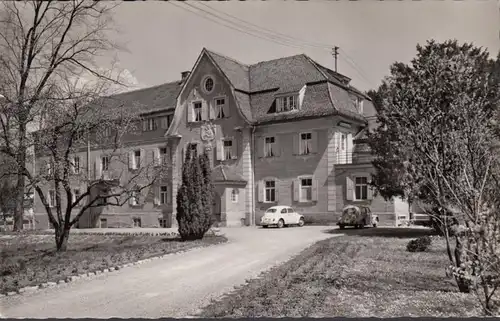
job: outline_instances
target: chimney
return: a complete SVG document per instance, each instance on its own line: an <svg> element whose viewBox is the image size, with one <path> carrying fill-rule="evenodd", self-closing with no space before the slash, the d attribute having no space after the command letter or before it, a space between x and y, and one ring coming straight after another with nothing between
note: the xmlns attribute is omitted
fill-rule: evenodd
<svg viewBox="0 0 500 321"><path fill-rule="evenodd" d="M184 81L187 79L190 74L190 71L183 71L185 72L181 72L181 80Z"/></svg>

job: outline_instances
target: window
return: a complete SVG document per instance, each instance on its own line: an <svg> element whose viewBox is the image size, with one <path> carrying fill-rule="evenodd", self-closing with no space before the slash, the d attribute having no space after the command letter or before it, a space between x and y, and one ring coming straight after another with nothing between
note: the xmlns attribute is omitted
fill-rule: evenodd
<svg viewBox="0 0 500 321"><path fill-rule="evenodd" d="M307 202L312 201L312 178L302 178L300 181L301 185L300 192L300 201L303 202Z"/></svg>
<svg viewBox="0 0 500 321"><path fill-rule="evenodd" d="M276 200L276 194L275 181L271 180L272 181L265 181L265 202L275 202Z"/></svg>
<svg viewBox="0 0 500 321"><path fill-rule="evenodd" d="M290 96L280 97L276 99L276 112L284 112L298 109L298 97L294 95L295 96Z"/></svg>
<svg viewBox="0 0 500 321"><path fill-rule="evenodd" d="M107 223L107 219L105 218L100 218L100 228L106 228L108 227Z"/></svg>
<svg viewBox="0 0 500 321"><path fill-rule="evenodd" d="M160 161L162 165L166 165L168 161L167 150L167 148L165 147L159 149L160 155Z"/></svg>
<svg viewBox="0 0 500 321"><path fill-rule="evenodd" d="M103 132L102 132L104 137L110 137L111 135L111 128L109 127L105 127L104 129L103 127Z"/></svg>
<svg viewBox="0 0 500 321"><path fill-rule="evenodd" d="M56 202L56 195L54 190L49 190L48 197L48 203L49 207L54 207Z"/></svg>
<svg viewBox="0 0 500 321"><path fill-rule="evenodd" d="M172 115L168 115L166 116L162 116L160 120L161 128L166 129L168 129L171 123L172 119Z"/></svg>
<svg viewBox="0 0 500 321"><path fill-rule="evenodd" d="M156 119L152 118L150 118L143 121L143 131L153 131L157 129L157 124Z"/></svg>
<svg viewBox="0 0 500 321"><path fill-rule="evenodd" d="M285 208L281 210L282 215L283 214L286 214L287 213L287 209Z"/></svg>
<svg viewBox="0 0 500 321"><path fill-rule="evenodd" d="M79 174L80 172L80 157L76 156L73 159L73 170L75 174Z"/></svg>
<svg viewBox="0 0 500 321"><path fill-rule="evenodd" d="M73 192L73 202L77 202L76 201L80 196L81 194L80 189L74 189Z"/></svg>
<svg viewBox="0 0 500 321"><path fill-rule="evenodd" d="M195 102L194 104L193 102L194 121L197 122L202 121L202 103L200 102Z"/></svg>
<svg viewBox="0 0 500 321"><path fill-rule="evenodd" d="M215 105L216 109L215 111L216 115L216 119L220 119L225 117L224 110L225 103L225 99L223 98L219 98L215 100Z"/></svg>
<svg viewBox="0 0 500 321"><path fill-rule="evenodd" d="M191 155L192 157L198 154L198 144L196 143L189 143L188 145L190 149L191 153Z"/></svg>
<svg viewBox="0 0 500 321"><path fill-rule="evenodd" d="M167 186L160 186L160 205L167 204Z"/></svg>
<svg viewBox="0 0 500 321"><path fill-rule="evenodd" d="M311 133L301 133L300 136L300 154L303 155L307 155L311 153L311 149L312 135Z"/></svg>
<svg viewBox="0 0 500 321"><path fill-rule="evenodd" d="M265 137L265 157L271 157L275 156L274 149L275 151L275 137Z"/></svg>
<svg viewBox="0 0 500 321"><path fill-rule="evenodd" d="M362 114L363 112L363 100L361 98L357 98L356 101L356 107L358 111L358 112Z"/></svg>
<svg viewBox="0 0 500 321"><path fill-rule="evenodd" d="M133 218L133 227L141 227L142 225L141 218L139 218L135 217L137 218Z"/></svg>
<svg viewBox="0 0 500 321"><path fill-rule="evenodd" d="M135 167L136 169L141 167L141 151L139 150L137 150L135 151L134 152Z"/></svg>
<svg viewBox="0 0 500 321"><path fill-rule="evenodd" d="M214 87L214 82L212 78L211 77L207 77L204 83L204 88L207 93L213 92L212 91Z"/></svg>
<svg viewBox="0 0 500 321"><path fill-rule="evenodd" d="M358 200L364 200L368 199L368 178L366 177L356 177L355 180L355 199Z"/></svg>
<svg viewBox="0 0 500 321"><path fill-rule="evenodd" d="M341 143L340 147L341 151L344 151L346 149L347 141L347 135L343 133L341 135Z"/></svg>
<svg viewBox="0 0 500 321"><path fill-rule="evenodd" d="M288 213L294 213L295 212L292 208L288 208Z"/></svg>
<svg viewBox="0 0 500 321"><path fill-rule="evenodd" d="M109 169L109 163L110 161L109 156L104 156L102 157L101 158L101 167L103 171L108 171Z"/></svg>
<svg viewBox="0 0 500 321"><path fill-rule="evenodd" d="M233 150L232 140L224 140L224 159L228 160L231 159L232 159L232 148Z"/></svg>
<svg viewBox="0 0 500 321"><path fill-rule="evenodd" d="M159 226L162 228L166 228L167 226L167 220L163 218L159 218L158 220L159 222Z"/></svg>
<svg viewBox="0 0 500 321"><path fill-rule="evenodd" d="M231 196L231 200L233 203L237 203L238 202L239 190L237 189L232 189Z"/></svg>
<svg viewBox="0 0 500 321"><path fill-rule="evenodd" d="M137 191L133 191L131 194L130 201L129 199L130 205L135 206L139 205L139 193Z"/></svg>

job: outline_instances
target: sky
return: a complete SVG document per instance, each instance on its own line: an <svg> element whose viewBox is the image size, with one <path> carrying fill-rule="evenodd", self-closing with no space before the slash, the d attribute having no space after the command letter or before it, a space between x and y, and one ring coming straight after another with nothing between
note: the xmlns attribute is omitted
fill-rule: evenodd
<svg viewBox="0 0 500 321"><path fill-rule="evenodd" d="M148 87L180 79L180 72L191 70L203 47L225 55L247 64L304 53L324 66L334 69L334 59L330 51L333 46L339 46L338 71L352 79L352 85L363 91L375 88L389 72L389 66L396 61L408 63L415 55L417 44L432 38L438 41L455 39L487 48L494 57L500 49L499 33L500 27L499 6L496 0L442 1L314 1L248 1L206 2L190 1L185 3L177 2L123 2L115 11L114 20L119 31L118 41L125 44L128 51L118 53L120 65L130 73L130 81L137 87Z"/></svg>

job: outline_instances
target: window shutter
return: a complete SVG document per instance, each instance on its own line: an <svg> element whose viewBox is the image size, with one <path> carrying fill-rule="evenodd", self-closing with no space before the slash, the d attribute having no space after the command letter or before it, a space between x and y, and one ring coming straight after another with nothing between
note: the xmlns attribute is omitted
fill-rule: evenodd
<svg viewBox="0 0 500 321"><path fill-rule="evenodd" d="M132 205L130 206L134 205L134 196L133 192L130 196L129 201L129 205Z"/></svg>
<svg viewBox="0 0 500 321"><path fill-rule="evenodd" d="M160 186L156 186L152 187L154 188L154 204L155 206L160 205Z"/></svg>
<svg viewBox="0 0 500 321"><path fill-rule="evenodd" d="M264 200L265 191L264 187L264 183L262 180L258 182L258 192L257 190L258 198L258 202L263 202Z"/></svg>
<svg viewBox="0 0 500 321"><path fill-rule="evenodd" d="M313 179L312 182L312 201L318 201L318 181L317 179Z"/></svg>
<svg viewBox="0 0 500 321"><path fill-rule="evenodd" d="M75 167L74 158L75 157L71 156L69 158L69 171L71 174L75 174Z"/></svg>
<svg viewBox="0 0 500 321"><path fill-rule="evenodd" d="M298 179L294 179L293 182L293 199L295 202L299 202L300 200L300 180Z"/></svg>
<svg viewBox="0 0 500 321"><path fill-rule="evenodd" d="M236 139L232 139L232 159L238 159L238 139L234 138Z"/></svg>
<svg viewBox="0 0 500 321"><path fill-rule="evenodd" d="M217 160L221 161L224 160L224 153L223 144L223 140L220 139L216 142L216 146Z"/></svg>
<svg viewBox="0 0 500 321"><path fill-rule="evenodd" d="M341 159L340 158L340 140L341 136L339 132L335 132L334 135L334 139L335 153L336 163L339 164Z"/></svg>
<svg viewBox="0 0 500 321"><path fill-rule="evenodd" d="M224 103L223 108L225 118L231 117L230 116L230 111L229 104L227 100L228 99L224 99Z"/></svg>
<svg viewBox="0 0 500 321"><path fill-rule="evenodd" d="M172 202L172 192L171 192L172 190L170 185L167 185L167 204L171 204Z"/></svg>
<svg viewBox="0 0 500 321"><path fill-rule="evenodd" d="M134 169L136 168L135 161L134 153L133 151L129 151L129 169Z"/></svg>
<svg viewBox="0 0 500 321"><path fill-rule="evenodd" d="M140 149L140 164L138 164L138 168L140 168L145 167L146 163L146 156L145 151L144 149Z"/></svg>
<svg viewBox="0 0 500 321"><path fill-rule="evenodd" d="M99 179L102 175L102 162L101 157L97 156L95 160L95 179Z"/></svg>
<svg viewBox="0 0 500 321"><path fill-rule="evenodd" d="M160 150L159 148L155 148L153 151L153 157L154 165L157 166L161 164L160 154Z"/></svg>
<svg viewBox="0 0 500 321"><path fill-rule="evenodd" d="M209 104L209 116L211 120L212 118L212 120L216 118L215 101L216 100L212 100Z"/></svg>
<svg viewBox="0 0 500 321"><path fill-rule="evenodd" d="M311 152L313 153L317 153L318 147L318 132L316 131L312 131L311 134Z"/></svg>
<svg viewBox="0 0 500 321"><path fill-rule="evenodd" d="M187 108L187 123L189 123L193 121L193 105L188 103L186 106Z"/></svg>
<svg viewBox="0 0 500 321"><path fill-rule="evenodd" d="M300 134L293 134L293 153L294 155L298 155L299 153L299 142Z"/></svg>
<svg viewBox="0 0 500 321"><path fill-rule="evenodd" d="M209 107L206 101L202 102L202 120L206 120L210 119L208 117Z"/></svg>
<svg viewBox="0 0 500 321"><path fill-rule="evenodd" d="M348 133L350 134L347 134L347 144L346 148L347 156L347 163L352 163L352 159L353 143L353 137L352 133Z"/></svg>
<svg viewBox="0 0 500 321"><path fill-rule="evenodd" d="M259 136L257 138L256 136L256 141L257 155L260 159L261 158L265 156L265 137Z"/></svg>
<svg viewBox="0 0 500 321"><path fill-rule="evenodd" d="M276 135L275 138L274 150L273 151L276 157L279 157L281 154L281 150L282 148L280 144L280 139L279 135Z"/></svg>
<svg viewBox="0 0 500 321"><path fill-rule="evenodd" d="M346 177L346 199L349 200L353 200L354 196L354 190L353 181L351 177L347 176Z"/></svg>
<svg viewBox="0 0 500 321"><path fill-rule="evenodd" d="M373 198L373 190L372 186L368 185L367 190L367 198L368 200L372 200ZM370 178L368 181L368 184L372 183L371 182Z"/></svg>

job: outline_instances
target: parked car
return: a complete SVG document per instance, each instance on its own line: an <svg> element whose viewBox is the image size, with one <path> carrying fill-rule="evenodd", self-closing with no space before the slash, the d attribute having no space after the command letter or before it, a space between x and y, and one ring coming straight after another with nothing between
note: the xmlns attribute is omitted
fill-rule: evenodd
<svg viewBox="0 0 500 321"><path fill-rule="evenodd" d="M305 222L303 216L298 213L292 208L288 206L273 206L266 210L265 214L261 219L261 225L264 229L270 226L276 226L279 228L290 225L296 225L300 227L304 226Z"/></svg>
<svg viewBox="0 0 500 321"><path fill-rule="evenodd" d="M368 206L358 206L348 205L343 209L341 218L337 224L341 230L347 226L352 226L356 228L362 228L368 225L375 227L377 227L379 220L378 216L375 214L373 214Z"/></svg>

